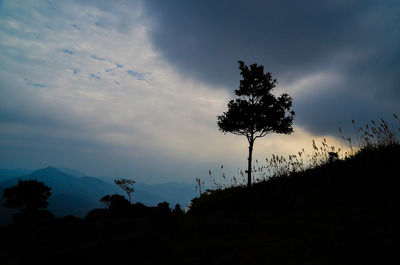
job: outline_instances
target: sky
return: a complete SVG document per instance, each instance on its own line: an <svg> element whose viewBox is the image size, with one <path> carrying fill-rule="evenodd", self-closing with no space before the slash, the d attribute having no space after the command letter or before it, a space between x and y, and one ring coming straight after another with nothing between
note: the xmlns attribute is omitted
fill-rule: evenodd
<svg viewBox="0 0 400 265"><path fill-rule="evenodd" d="M238 168L246 168L247 140L243 137L220 133L217 128L216 117L226 111L227 102L233 98L241 77L237 61L262 64L279 82L274 94L287 93L293 97L296 115L293 135L268 135L255 143L254 157L260 161L273 154L289 154L311 147L312 140L327 139L329 144L341 146L338 130L341 126L347 134L353 134L351 119L362 125L372 119L387 118L400 111L400 2L396 0L378 1L335 0L331 1L245 1L231 0L209 1L162 0L102 1L2 0L0 4L0 168L41 168L49 165L76 169L92 176L112 178L129 177L143 183L193 182L196 177L208 179L208 169L218 173L222 164L228 176L236 174Z"/></svg>

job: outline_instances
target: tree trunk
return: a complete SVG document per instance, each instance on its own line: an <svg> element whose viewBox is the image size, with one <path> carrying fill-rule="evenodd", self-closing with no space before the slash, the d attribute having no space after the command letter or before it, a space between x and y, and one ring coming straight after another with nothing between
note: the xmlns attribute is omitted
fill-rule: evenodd
<svg viewBox="0 0 400 265"><path fill-rule="evenodd" d="M248 181L247 186L250 190L252 183L251 173L252 171L252 156L254 140L252 138L249 142L249 148L248 165Z"/></svg>

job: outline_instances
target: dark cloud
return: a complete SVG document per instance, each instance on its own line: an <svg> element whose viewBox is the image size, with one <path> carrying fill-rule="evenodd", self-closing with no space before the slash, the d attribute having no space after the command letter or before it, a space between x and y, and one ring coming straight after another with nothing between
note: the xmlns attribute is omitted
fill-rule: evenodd
<svg viewBox="0 0 400 265"><path fill-rule="evenodd" d="M327 134L331 134L338 137L338 127L342 128L346 136L351 136L355 133L351 121L355 120L358 124L363 126L371 119L377 120L383 117L391 120L392 114L396 109L399 110L397 103L389 103L385 104L368 97L364 95L359 95L360 91L348 89L342 90L337 87L333 86L322 93L318 93L312 96L301 98L295 102L294 106L296 111L296 123L311 129L314 133Z"/></svg>
<svg viewBox="0 0 400 265"><path fill-rule="evenodd" d="M151 33L152 42L162 55L182 73L216 86L228 87L232 92L237 86L240 78L236 63L239 59L249 63L256 62L265 66L266 71L271 71L278 80L288 83L311 74L321 72L335 72L344 79L340 87L332 87L328 90L316 88L312 96L295 98L296 108L298 116L297 122L316 133L332 132L333 127L337 128L339 122L357 116L362 120L370 118L366 115L385 115L392 111L400 111L398 105L400 97L400 48L400 1L319 1L234 1L230 0L214 1L187 1L183 0L171 1L154 0L144 1L145 13L152 18L153 26Z"/></svg>

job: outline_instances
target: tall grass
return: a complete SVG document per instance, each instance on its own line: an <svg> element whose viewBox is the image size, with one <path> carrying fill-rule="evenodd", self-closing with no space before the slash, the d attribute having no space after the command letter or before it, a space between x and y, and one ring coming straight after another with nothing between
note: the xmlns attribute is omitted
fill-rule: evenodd
<svg viewBox="0 0 400 265"><path fill-rule="evenodd" d="M378 148L391 145L400 145L400 121L397 115L393 114L394 121L392 122L382 119L378 121L372 120L363 126L357 125L353 119L352 122L354 128L356 140L344 136L340 127L339 130L339 135L341 142L341 148L329 145L325 137L319 144L312 140L312 153L307 153L303 148L296 153L287 156L273 155L261 163L256 159L252 171L253 183L255 183L285 176L290 176L293 174L334 162L336 160L345 160L354 156L360 151ZM242 169L237 169L237 175L227 179L223 165L221 165L220 170L216 175L209 169L209 176L211 185L211 189L206 189L205 191L219 190L230 187L245 186L247 182L247 171ZM201 195L203 181L196 177L196 189L199 190Z"/></svg>
<svg viewBox="0 0 400 265"><path fill-rule="evenodd" d="M364 127L360 126L356 126L355 122L353 121L353 125L355 129L359 144L360 149L364 149L377 148L384 146L392 145L400 143L400 127L396 128L393 124L381 118L378 122L371 120L370 123L365 125ZM393 113L394 119L399 123L399 119L397 115Z"/></svg>

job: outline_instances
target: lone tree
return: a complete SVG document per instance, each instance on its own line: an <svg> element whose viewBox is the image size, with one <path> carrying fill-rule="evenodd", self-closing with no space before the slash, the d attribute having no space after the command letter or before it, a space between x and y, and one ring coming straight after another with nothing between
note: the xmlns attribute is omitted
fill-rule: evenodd
<svg viewBox="0 0 400 265"><path fill-rule="evenodd" d="M53 194L50 192L51 188L47 186L42 182L35 180L27 180L25 181L19 180L17 185L6 189L5 188L3 196L6 199L3 206L10 208L20 208L22 213L31 213L36 211L41 208L46 208L48 205L47 199Z"/></svg>
<svg viewBox="0 0 400 265"><path fill-rule="evenodd" d="M133 180L121 178L122 179L115 179L114 182L115 184L124 190L127 194L129 199L129 203L131 203L131 197L134 190L131 186L133 186L135 183L135 181Z"/></svg>
<svg viewBox="0 0 400 265"><path fill-rule="evenodd" d="M264 73L264 67L261 65L253 64L248 67L244 62L239 61L239 65L240 73L243 78L240 82L239 89L235 90L235 94L239 97L228 102L228 110L221 115L217 116L219 130L225 133L229 132L238 135L243 135L247 138L249 145L248 168L247 172L248 176L248 181L247 185L250 189L252 180L251 177L253 147L255 140L273 132L283 134L290 134L293 130L292 125L295 113L292 109L292 98L287 94L283 94L277 97L271 94L277 83L277 79L273 79L270 72Z"/></svg>

